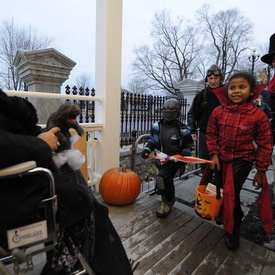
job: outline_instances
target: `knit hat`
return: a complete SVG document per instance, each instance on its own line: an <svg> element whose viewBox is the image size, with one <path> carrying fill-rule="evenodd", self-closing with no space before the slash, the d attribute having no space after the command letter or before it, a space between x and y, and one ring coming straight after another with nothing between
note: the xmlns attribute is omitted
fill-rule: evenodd
<svg viewBox="0 0 275 275"><path fill-rule="evenodd" d="M272 65L272 57L275 56L275 32L270 38L269 50L268 54L266 54L261 57L261 61L269 65Z"/></svg>

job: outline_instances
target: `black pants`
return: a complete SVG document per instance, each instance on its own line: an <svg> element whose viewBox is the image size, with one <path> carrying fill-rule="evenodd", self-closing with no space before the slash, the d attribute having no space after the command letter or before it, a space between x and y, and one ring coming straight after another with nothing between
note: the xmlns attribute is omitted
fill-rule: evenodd
<svg viewBox="0 0 275 275"><path fill-rule="evenodd" d="M234 181L235 195L234 216L234 227L238 227L242 221L244 214L241 207L240 198L240 193L244 183L247 177L251 170L253 163L245 161L240 160L236 160L234 161L233 162L233 175Z"/></svg>
<svg viewBox="0 0 275 275"><path fill-rule="evenodd" d="M208 150L206 143L206 136L205 131L201 130L200 129L199 136L199 157L204 159L209 160L210 158ZM203 172L205 168L206 164L200 164L201 170Z"/></svg>
<svg viewBox="0 0 275 275"><path fill-rule="evenodd" d="M164 182L165 188L163 191L159 192L158 193L162 195L169 201L171 201L174 197L175 193L174 182L174 178L176 173L183 163L181 162L168 161L167 163L163 164L159 170L159 174L156 176L161 177L162 177Z"/></svg>
<svg viewBox="0 0 275 275"><path fill-rule="evenodd" d="M119 236L112 223L108 216L108 209L104 206L95 201L95 217L96 221L95 232L95 243L94 254L91 262L91 266L95 274L110 275L132 275L133 273L130 263Z"/></svg>

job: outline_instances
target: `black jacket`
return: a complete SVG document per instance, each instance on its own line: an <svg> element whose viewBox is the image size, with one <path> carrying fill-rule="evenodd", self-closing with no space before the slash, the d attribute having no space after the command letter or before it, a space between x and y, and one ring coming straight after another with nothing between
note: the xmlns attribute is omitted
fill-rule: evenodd
<svg viewBox="0 0 275 275"><path fill-rule="evenodd" d="M196 132L198 128L203 131L205 132L207 126L208 120L212 112L216 107L220 105L220 103L218 99L211 89L207 86L206 88L201 91L194 97L190 110L188 111L187 118L188 126L190 129L191 134L197 133Z"/></svg>
<svg viewBox="0 0 275 275"><path fill-rule="evenodd" d="M32 160L36 161L38 166L49 167L52 160L52 154L51 149L46 142L35 137L42 131L36 124L38 122L36 111L32 104L28 102L28 101L18 97L8 97L4 92L0 90L0 146L1 150L0 159L0 168L2 168L22 162Z"/></svg>
<svg viewBox="0 0 275 275"><path fill-rule="evenodd" d="M36 125L38 121L36 111L33 105L25 99L17 97L9 97L0 89L0 168L4 168L19 163L32 160L36 161L37 166L48 168L54 173L56 180L56 192L58 196L59 210L59 220L65 227L82 219L88 215L93 207L87 186L84 181L80 186L73 176L68 177L60 175L55 169L52 159L52 152L50 147L46 142L35 136L41 133L41 128ZM14 220L23 219L29 216L42 199L49 195L48 181L39 175L31 178L27 177L15 179L1 180L0 189L0 223L11 222Z"/></svg>
<svg viewBox="0 0 275 275"><path fill-rule="evenodd" d="M186 126L186 125L177 120L171 122L167 122L162 119L159 121L154 123L151 129L150 134L150 138L145 148L150 152L156 149L166 154L170 155L179 154L187 156L191 156L194 148L194 143L191 136L190 131Z"/></svg>

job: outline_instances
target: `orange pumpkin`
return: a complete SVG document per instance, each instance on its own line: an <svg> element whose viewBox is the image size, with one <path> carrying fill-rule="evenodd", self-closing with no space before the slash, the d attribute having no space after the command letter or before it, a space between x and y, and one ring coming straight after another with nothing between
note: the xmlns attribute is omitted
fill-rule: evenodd
<svg viewBox="0 0 275 275"><path fill-rule="evenodd" d="M125 163L122 167L118 168L112 168L106 171L103 175L100 181L99 188L100 193L104 200L110 204L119 205L124 205L132 203L138 196L140 192L141 184L139 176L136 173L129 169L126 169Z"/></svg>

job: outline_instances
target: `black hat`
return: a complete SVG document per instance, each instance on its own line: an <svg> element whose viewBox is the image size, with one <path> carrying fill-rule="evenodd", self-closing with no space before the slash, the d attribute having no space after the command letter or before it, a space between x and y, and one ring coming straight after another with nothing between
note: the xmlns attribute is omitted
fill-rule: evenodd
<svg viewBox="0 0 275 275"><path fill-rule="evenodd" d="M272 57L275 56L275 32L270 38L269 50L268 54L264 55L261 57L261 61L270 65L272 65Z"/></svg>

